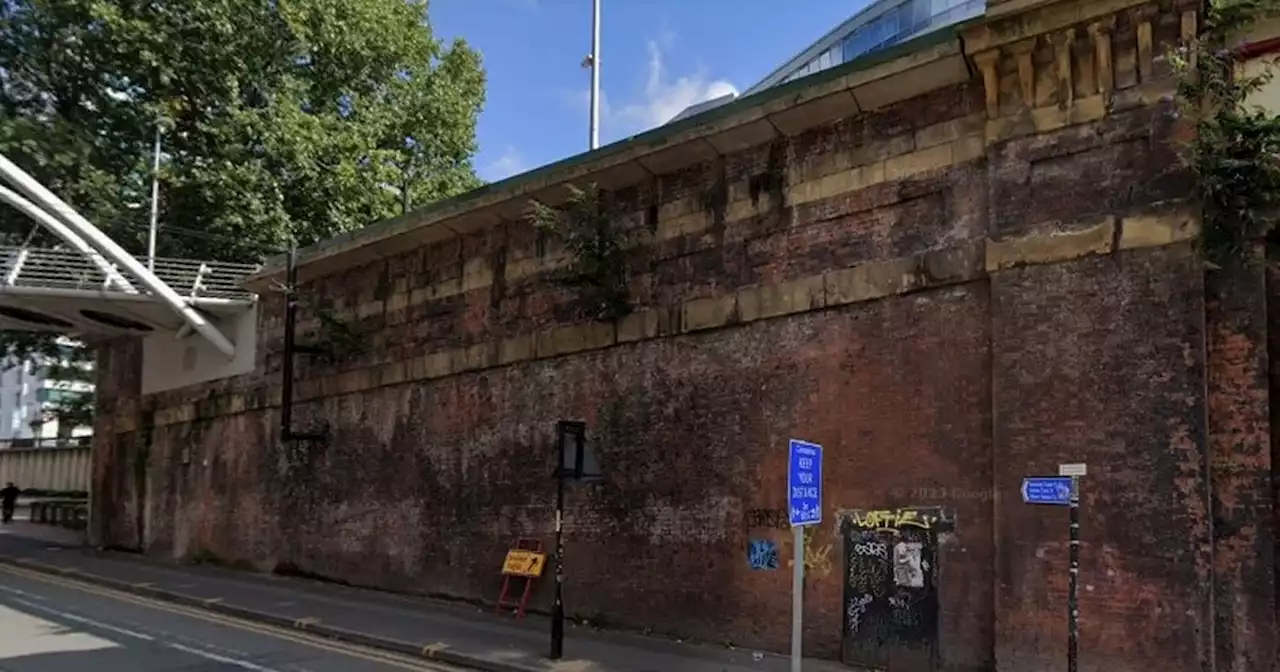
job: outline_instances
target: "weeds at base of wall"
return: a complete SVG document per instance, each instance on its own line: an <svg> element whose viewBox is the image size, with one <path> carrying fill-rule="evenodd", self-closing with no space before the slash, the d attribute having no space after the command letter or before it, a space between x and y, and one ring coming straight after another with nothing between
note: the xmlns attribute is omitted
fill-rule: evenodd
<svg viewBox="0 0 1280 672"><path fill-rule="evenodd" d="M1190 44L1185 44L1169 55L1178 77L1178 115L1192 126L1193 133L1180 149L1183 163L1196 177L1196 195L1202 207L1203 233L1200 243L1208 270L1247 263L1253 258L1251 251L1256 242L1275 230L1277 209L1280 205L1280 118L1259 106L1248 104L1249 98L1271 82L1274 59L1265 63L1263 72L1249 75L1241 71L1241 49L1227 47L1228 40L1265 19L1280 16L1280 0L1230 0L1204 3L1203 32Z"/></svg>
<svg viewBox="0 0 1280 672"><path fill-rule="evenodd" d="M305 570L290 562L286 561L281 561L274 566L271 573L280 576L300 579L317 582L350 587L354 585L345 580Z"/></svg>
<svg viewBox="0 0 1280 672"><path fill-rule="evenodd" d="M241 571L255 571L256 567L251 562L241 559L226 559L206 548L201 547L190 553L184 558L185 564L214 566Z"/></svg>

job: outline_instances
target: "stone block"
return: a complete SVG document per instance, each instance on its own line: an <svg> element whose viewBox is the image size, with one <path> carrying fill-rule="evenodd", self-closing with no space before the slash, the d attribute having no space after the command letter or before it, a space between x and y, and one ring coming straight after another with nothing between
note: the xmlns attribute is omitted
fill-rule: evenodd
<svg viewBox="0 0 1280 672"><path fill-rule="evenodd" d="M527 334L503 339L500 345L498 363L504 365L533 359L535 354L534 345L535 340L533 334Z"/></svg>
<svg viewBox="0 0 1280 672"><path fill-rule="evenodd" d="M986 249L986 267L989 272L1029 264L1043 264L1069 260L1091 255L1107 254L1111 252L1116 229L1115 217L1107 216L1094 223L1067 231L1032 234L1024 237L988 242Z"/></svg>
<svg viewBox="0 0 1280 672"><path fill-rule="evenodd" d="M617 326L617 340L620 344L653 338L659 336L660 310L643 310L628 314L619 320Z"/></svg>
<svg viewBox="0 0 1280 672"><path fill-rule="evenodd" d="M689 301L684 304L683 319L683 329L689 332L715 328L728 325L736 319L736 297L732 295Z"/></svg>
<svg viewBox="0 0 1280 672"><path fill-rule="evenodd" d="M737 299L738 314L741 321L747 322L817 309L826 306L824 280L823 275L815 275L789 282L743 289L738 292Z"/></svg>
<svg viewBox="0 0 1280 672"><path fill-rule="evenodd" d="M1142 214L1127 216L1122 219L1120 226L1119 249L1129 249L1162 246L1191 240L1199 236L1200 230L1198 218L1191 212L1185 210L1181 212L1173 212Z"/></svg>

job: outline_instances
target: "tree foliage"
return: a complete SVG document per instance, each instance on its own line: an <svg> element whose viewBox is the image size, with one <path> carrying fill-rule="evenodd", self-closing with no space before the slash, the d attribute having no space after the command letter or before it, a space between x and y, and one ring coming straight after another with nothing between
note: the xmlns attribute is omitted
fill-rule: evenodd
<svg viewBox="0 0 1280 672"><path fill-rule="evenodd" d="M162 125L161 222L174 233L160 236L159 254L244 261L283 248L292 236L302 244L350 230L477 185L470 160L476 148L475 123L485 92L479 55L459 40L446 48L430 31L425 0L179 0L7 0L0 5L0 149L132 251L142 252L149 215L151 149L157 124ZM31 224L6 211L5 232L23 237Z"/></svg>
<svg viewBox="0 0 1280 672"><path fill-rule="evenodd" d="M1273 78L1272 62L1263 63L1261 68L1247 73L1241 66L1239 50L1231 45L1231 40L1240 38L1243 32L1260 21L1278 15L1280 0L1228 0L1204 4L1203 30L1193 44L1183 46L1170 58L1179 76L1178 100L1181 114L1193 129L1182 149L1182 161L1195 175L1204 224L1203 245L1207 263L1213 268L1246 259L1249 247L1274 229L1280 197L1280 116L1247 101Z"/></svg>
<svg viewBox="0 0 1280 672"><path fill-rule="evenodd" d="M478 54L460 39L447 46L432 33L424 0L0 0L0 152L25 169L131 252L144 255L149 220L152 149L158 126L162 134L158 255L248 262L284 249L291 239L303 244L357 228L479 185L470 160L476 150L475 125L484 97L485 77ZM0 206L0 236L6 244L59 244L16 210ZM11 356L47 347L49 339L5 333L0 349Z"/></svg>
<svg viewBox="0 0 1280 672"><path fill-rule="evenodd" d="M531 202L530 220L537 229L563 242L570 256L570 264L559 279L565 284L579 290L581 296L589 305L595 319L615 319L626 315L631 308L627 262L622 238L614 228L606 212L602 209L598 191L593 185L588 191L569 185L570 196L562 207L551 207L535 200Z"/></svg>

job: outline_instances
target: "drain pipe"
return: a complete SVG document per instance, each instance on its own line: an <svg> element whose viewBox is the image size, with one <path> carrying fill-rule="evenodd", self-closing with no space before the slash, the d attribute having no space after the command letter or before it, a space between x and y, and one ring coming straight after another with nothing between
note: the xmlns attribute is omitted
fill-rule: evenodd
<svg viewBox="0 0 1280 672"><path fill-rule="evenodd" d="M296 246L291 244L288 254L285 297L284 334L281 391L280 429L281 441L286 443L295 439L292 427L293 394L297 293L297 269Z"/></svg>

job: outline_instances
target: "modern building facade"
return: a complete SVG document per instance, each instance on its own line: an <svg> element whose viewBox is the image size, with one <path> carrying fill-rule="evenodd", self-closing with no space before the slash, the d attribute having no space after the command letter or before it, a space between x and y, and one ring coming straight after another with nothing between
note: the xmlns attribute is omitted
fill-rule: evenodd
<svg viewBox="0 0 1280 672"><path fill-rule="evenodd" d="M771 87L789 82L853 60L864 55L899 44L922 34L975 17L984 12L986 0L880 0L862 10L788 61L742 94L750 95Z"/></svg>
<svg viewBox="0 0 1280 672"><path fill-rule="evenodd" d="M92 371L68 374L76 365L72 363L71 350L80 346L69 339L60 339L59 343L65 354L57 360L36 355L15 363L0 371L0 444L19 445L61 439L71 439L92 436L92 426L73 423L59 422L58 409L73 403L75 398L93 394Z"/></svg>
<svg viewBox="0 0 1280 672"><path fill-rule="evenodd" d="M986 7L986 0L880 0L860 11L776 69L741 95L748 96L778 85L792 81L853 60L857 58L901 43L918 36L981 15ZM691 105L667 123L687 118L733 101L735 96L730 95Z"/></svg>

